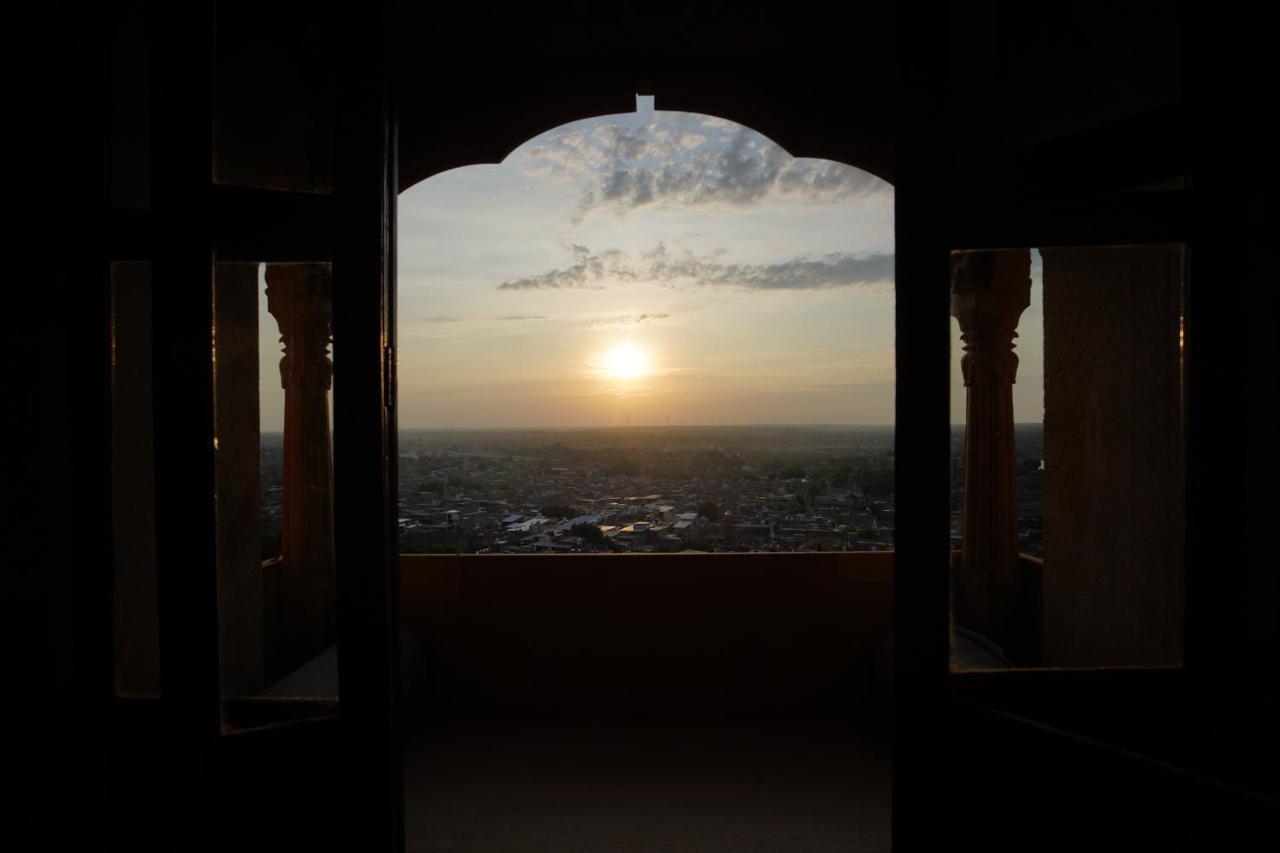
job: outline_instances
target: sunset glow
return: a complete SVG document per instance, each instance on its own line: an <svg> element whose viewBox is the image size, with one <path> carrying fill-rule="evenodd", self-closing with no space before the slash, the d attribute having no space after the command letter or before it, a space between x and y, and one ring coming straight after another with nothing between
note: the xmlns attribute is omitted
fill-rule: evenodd
<svg viewBox="0 0 1280 853"><path fill-rule="evenodd" d="M642 349L630 343L621 343L604 353L599 362L601 373L607 378L615 380L631 380L645 377L651 372L649 355Z"/></svg>
<svg viewBox="0 0 1280 853"><path fill-rule="evenodd" d="M641 425L892 423L893 417L893 189L886 181L850 165L794 156L758 132L715 116L663 111L642 99L635 112L581 119L531 138L501 162L444 171L402 192L398 202L398 405L402 428L566 428Z"/></svg>

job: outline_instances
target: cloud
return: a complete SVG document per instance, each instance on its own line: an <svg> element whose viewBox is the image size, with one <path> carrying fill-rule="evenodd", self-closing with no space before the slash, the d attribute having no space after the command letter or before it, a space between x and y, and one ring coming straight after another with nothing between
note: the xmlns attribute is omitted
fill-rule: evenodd
<svg viewBox="0 0 1280 853"><path fill-rule="evenodd" d="M497 288L504 290L575 289L603 289L602 280L635 280L635 272L629 268L626 255L616 249L594 254L585 246L574 245L567 248L577 260L570 266L534 276L504 282Z"/></svg>
<svg viewBox="0 0 1280 853"><path fill-rule="evenodd" d="M816 258L805 256L770 264L738 264L721 262L723 251L701 256L688 251L675 256L660 243L656 248L640 253L638 257L616 250L594 253L584 246L576 245L568 247L575 260L570 266L537 275L503 282L497 286L499 290L536 290L603 289L610 284L632 282L656 283L677 287L730 287L746 290L809 290L891 284L894 279L894 255L884 253L861 256L837 252Z"/></svg>
<svg viewBox="0 0 1280 853"><path fill-rule="evenodd" d="M672 315L668 313L647 313L636 315L627 315L598 321L591 324L587 328L594 330L626 330L640 328L656 324L669 319Z"/></svg>
<svg viewBox="0 0 1280 853"><path fill-rule="evenodd" d="M490 318L463 317L448 315L438 315L418 318L417 323L427 325L464 323L472 323L478 321L511 321L544 320L548 319L547 315L533 314L513 314Z"/></svg>
<svg viewBox="0 0 1280 853"><path fill-rule="evenodd" d="M620 117L608 123L551 134L525 151L527 172L576 182L583 187L579 205L581 214L606 207L621 213L653 204L748 206L773 196L815 203L829 203L861 195L891 192L889 184L859 169L832 161L794 158L777 145L748 128L721 119L682 113L658 112L649 123L637 125L632 117Z"/></svg>

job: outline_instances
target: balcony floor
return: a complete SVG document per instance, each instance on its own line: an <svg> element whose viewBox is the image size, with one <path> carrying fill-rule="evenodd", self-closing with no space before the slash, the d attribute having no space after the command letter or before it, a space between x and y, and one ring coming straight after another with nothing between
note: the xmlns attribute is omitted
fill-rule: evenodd
<svg viewBox="0 0 1280 853"><path fill-rule="evenodd" d="M884 736L873 725L856 718L736 716L539 716L433 717L406 745L405 795L407 850L411 853L589 853L658 853L730 851L888 851L890 835L890 750Z"/></svg>

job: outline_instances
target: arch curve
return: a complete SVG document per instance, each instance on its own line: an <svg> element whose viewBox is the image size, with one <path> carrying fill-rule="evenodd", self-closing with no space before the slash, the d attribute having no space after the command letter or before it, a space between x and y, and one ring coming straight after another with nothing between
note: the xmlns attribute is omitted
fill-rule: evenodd
<svg viewBox="0 0 1280 853"><path fill-rule="evenodd" d="M636 90L643 88L630 79L546 77L528 80L504 77L473 81L468 86L444 91L429 91L403 86L400 94L399 191L441 172L467 165L502 162L515 149L543 132L582 119L633 111ZM822 89L798 85L795 80L744 80L740 78L670 78L654 81L657 109L704 114L729 120L759 132L797 158L817 158L849 164L893 184L893 125L884 111L851 106L835 110Z"/></svg>

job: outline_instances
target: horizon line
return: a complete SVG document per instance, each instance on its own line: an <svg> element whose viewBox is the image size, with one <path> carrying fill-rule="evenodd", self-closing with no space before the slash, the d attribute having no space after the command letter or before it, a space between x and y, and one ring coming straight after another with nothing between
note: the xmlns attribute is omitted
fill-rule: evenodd
<svg viewBox="0 0 1280 853"><path fill-rule="evenodd" d="M647 424L556 426L398 426L396 431L428 431L451 432L486 431L562 431L608 430L665 429L768 428L866 428L894 429L896 425L892 423L736 423L710 424L676 424L651 423ZM1015 421L1014 426L1044 426L1043 422L1027 421ZM259 434L282 435L282 429L267 430L263 428ZM963 423L951 423L950 428L962 428L967 425Z"/></svg>

